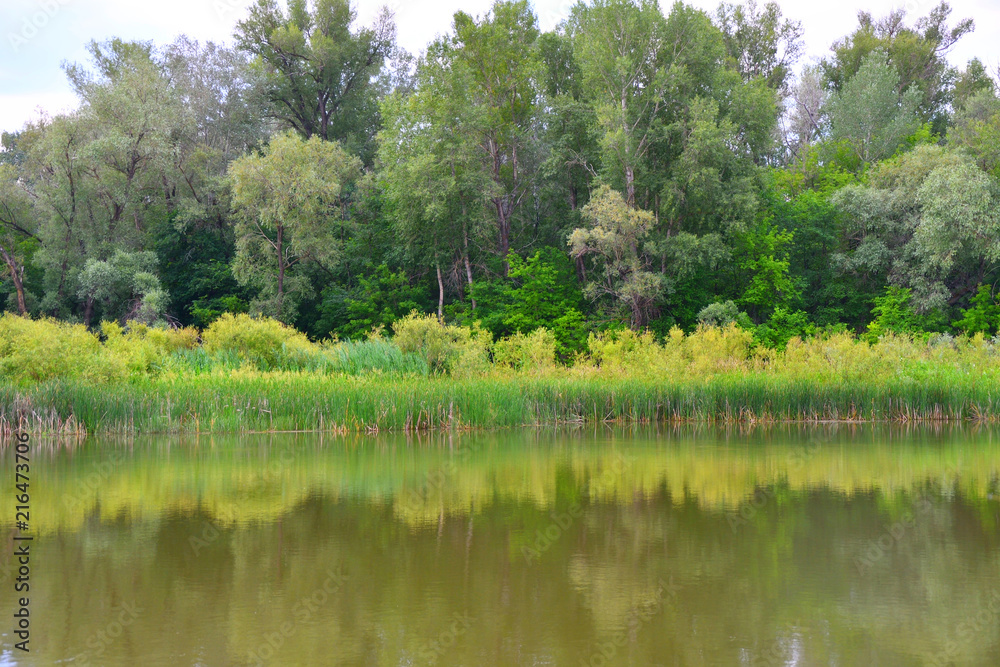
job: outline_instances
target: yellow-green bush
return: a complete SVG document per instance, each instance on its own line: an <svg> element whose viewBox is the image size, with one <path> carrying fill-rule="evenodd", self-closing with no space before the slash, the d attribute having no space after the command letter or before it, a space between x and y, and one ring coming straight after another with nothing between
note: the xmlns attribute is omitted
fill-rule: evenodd
<svg viewBox="0 0 1000 667"><path fill-rule="evenodd" d="M35 320L5 312L0 319L0 376L17 383L39 382L54 378L89 378L97 368L95 362L101 351L99 339L82 325L73 325L46 318Z"/></svg>
<svg viewBox="0 0 1000 667"><path fill-rule="evenodd" d="M748 370L753 335L733 324L723 328L702 326L687 336L678 328L672 329L661 345L649 331L639 332L624 330L591 334L588 341L591 361L607 374L661 377L665 379L691 379L711 376L719 373Z"/></svg>
<svg viewBox="0 0 1000 667"><path fill-rule="evenodd" d="M164 329L152 327L136 322L129 322L127 332L115 322L102 322L101 333L104 339L103 358L111 368L133 375L142 375L151 373L159 367L163 366L168 356L180 350L191 350L198 346L198 331L193 328Z"/></svg>
<svg viewBox="0 0 1000 667"><path fill-rule="evenodd" d="M404 318L396 321L393 325L394 336L393 341L403 353L414 353L424 358L431 370L438 373L448 373L454 376L467 376L483 372L488 369L487 353L492 341L489 333L479 329L442 324L434 315L422 315L414 311Z"/></svg>
<svg viewBox="0 0 1000 667"><path fill-rule="evenodd" d="M529 371L539 373L550 371L555 367L556 338L552 332L544 328L540 328L528 334L518 332L508 337L500 339L493 344L493 360L496 365L512 368L521 371Z"/></svg>
<svg viewBox="0 0 1000 667"><path fill-rule="evenodd" d="M256 318L243 314L226 313L217 319L202 333L203 347L205 351L211 354L218 352L232 351L245 361L266 369L273 369L288 361L298 362L306 358L321 355L320 347L309 341L304 334L276 320L264 317Z"/></svg>

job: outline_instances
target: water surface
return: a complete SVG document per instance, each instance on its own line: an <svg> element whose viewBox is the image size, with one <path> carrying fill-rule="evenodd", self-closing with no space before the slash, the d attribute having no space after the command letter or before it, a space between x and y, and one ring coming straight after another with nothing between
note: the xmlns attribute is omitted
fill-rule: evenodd
<svg viewBox="0 0 1000 667"><path fill-rule="evenodd" d="M2 515L0 665L866 665L1000 665L1000 433L987 429L840 426L739 431L704 429L529 431L378 437L271 435L33 443L32 479L31 654L12 650L12 501ZM14 485L10 447L1 453L5 488Z"/></svg>

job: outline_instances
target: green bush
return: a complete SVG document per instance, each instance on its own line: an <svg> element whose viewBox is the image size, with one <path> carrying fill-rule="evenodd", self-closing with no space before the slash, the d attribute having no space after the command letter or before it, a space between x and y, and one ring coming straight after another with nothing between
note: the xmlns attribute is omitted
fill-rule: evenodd
<svg viewBox="0 0 1000 667"><path fill-rule="evenodd" d="M395 344L405 353L414 353L423 358L434 373L448 373L452 375L469 375L484 372L488 367L487 352L492 342L489 333L482 330L443 324L434 315L421 315L414 311L406 317L396 321L393 326Z"/></svg>
<svg viewBox="0 0 1000 667"><path fill-rule="evenodd" d="M245 314L224 313L202 333L203 347L209 355L228 350L236 353L244 361L264 370L313 365L321 354L319 348L300 332L274 319L263 317L255 318Z"/></svg>
<svg viewBox="0 0 1000 667"><path fill-rule="evenodd" d="M528 370L541 373L551 370L555 366L556 344L555 334L544 328L539 328L528 334L516 333L508 337L496 341L493 346L493 360L496 365L508 367L521 371Z"/></svg>

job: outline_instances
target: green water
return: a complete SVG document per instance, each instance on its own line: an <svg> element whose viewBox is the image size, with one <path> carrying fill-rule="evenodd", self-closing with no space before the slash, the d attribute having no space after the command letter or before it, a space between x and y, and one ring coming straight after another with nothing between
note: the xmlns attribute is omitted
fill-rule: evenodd
<svg viewBox="0 0 1000 667"><path fill-rule="evenodd" d="M5 445L0 564L1 665L999 665L1000 650L1000 431L834 426L742 431L699 429L549 431L340 438L300 435L32 442L30 654L14 650L13 451Z"/></svg>

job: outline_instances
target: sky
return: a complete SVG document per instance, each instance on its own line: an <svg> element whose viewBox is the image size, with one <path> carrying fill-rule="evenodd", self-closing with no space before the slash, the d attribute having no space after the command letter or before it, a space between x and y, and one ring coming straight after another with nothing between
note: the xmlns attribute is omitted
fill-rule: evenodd
<svg viewBox="0 0 1000 667"><path fill-rule="evenodd" d="M232 43L233 29L253 0L0 0L0 130L15 131L44 111L50 115L73 109L77 103L61 66L63 62L87 62L86 44L93 40L103 41L112 37L168 43L181 33L198 40ZM802 22L806 52L803 63L825 56L834 41L854 30L858 10L863 8L879 18L895 8L905 8L911 20L927 14L939 0L778 0L785 17ZM475 16L486 13L493 0L354 0L360 24L370 24L383 4L395 11L400 45L414 53L420 53L428 42L449 30L453 13L460 9ZM953 22L970 16L976 20L976 31L962 40L949 55L952 63L962 67L971 57L979 57L993 72L1000 63L1000 0L951 0ZM532 0L543 31L549 30L566 17L575 0ZM713 12L719 0L687 0L687 4ZM659 0L666 9L671 0Z"/></svg>

